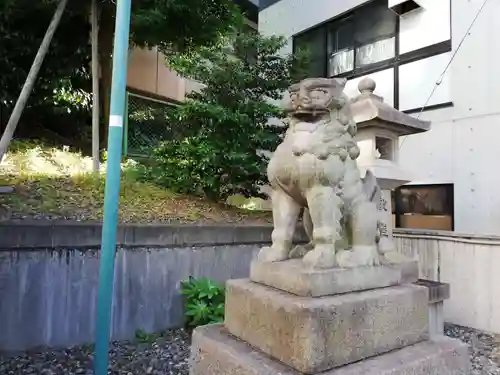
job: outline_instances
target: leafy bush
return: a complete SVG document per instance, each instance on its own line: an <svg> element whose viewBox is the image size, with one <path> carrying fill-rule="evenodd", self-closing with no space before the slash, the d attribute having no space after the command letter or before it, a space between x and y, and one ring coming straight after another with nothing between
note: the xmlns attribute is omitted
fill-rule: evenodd
<svg viewBox="0 0 500 375"><path fill-rule="evenodd" d="M279 99L290 84L303 76L307 61L304 56L281 56L279 52L286 42L282 37L264 37L254 31L238 28L237 32L216 47L201 48L196 53L172 56L168 65L185 76L195 79L204 85L200 91L191 93L187 101L172 111L168 119L184 133L156 147L152 153L154 164L148 168L148 179L173 191L192 194L215 200L223 200L234 194L241 194L247 197L259 195L259 185L266 183L266 159L262 157L262 151L274 151L285 128L268 124L269 119L282 117L282 110L270 101ZM228 45L233 46L229 52Z"/></svg>
<svg viewBox="0 0 500 375"><path fill-rule="evenodd" d="M191 277L187 280L181 282L181 292L185 298L185 306L186 326L191 327L222 322L224 318L224 312L225 290L223 286L204 278L196 279Z"/></svg>

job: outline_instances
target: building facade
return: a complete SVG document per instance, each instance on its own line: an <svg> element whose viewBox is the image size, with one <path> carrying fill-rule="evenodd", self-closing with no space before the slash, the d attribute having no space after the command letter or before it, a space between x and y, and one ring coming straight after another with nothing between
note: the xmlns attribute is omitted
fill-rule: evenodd
<svg viewBox="0 0 500 375"><path fill-rule="evenodd" d="M497 171L500 155L500 70L493 67L500 58L500 43L495 42L496 36L500 35L500 25L496 16L500 10L500 0L372 0L260 0L259 31L266 35L282 35L290 39L284 53L306 48L312 56L311 76L348 77L346 93L354 97L357 93L357 84L364 77L369 76L377 82L376 94L383 96L385 101L402 111L432 122L431 131L399 139L398 151L400 165L411 172L412 182L395 191L393 205L396 224L400 227L443 229L469 233L500 234L500 175Z"/></svg>
<svg viewBox="0 0 500 375"><path fill-rule="evenodd" d="M136 48L131 51L128 64L127 79L127 86L130 91L143 95L146 97L151 97L168 102L176 103L184 101L187 94L200 88L200 84L192 80L183 78L166 66L165 61L165 56L155 47L149 49ZM232 0L245 15L247 24L251 27L257 29L258 15L258 8L254 0Z"/></svg>

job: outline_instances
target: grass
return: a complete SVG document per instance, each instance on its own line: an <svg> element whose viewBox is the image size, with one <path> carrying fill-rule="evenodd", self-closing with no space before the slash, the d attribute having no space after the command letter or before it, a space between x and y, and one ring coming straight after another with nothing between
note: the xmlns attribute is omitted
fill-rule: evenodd
<svg viewBox="0 0 500 375"><path fill-rule="evenodd" d="M91 173L91 159L68 150L48 149L38 145L22 146L14 145L6 156L0 168L0 185L14 186L15 190L13 194L0 194L1 220L18 219L61 219L85 221L101 221L103 216L104 176L102 172L97 180ZM269 213L265 212L240 209L230 206L206 201L198 198L176 194L149 183L139 182L123 173L121 184L119 212L120 221L124 223L147 223L192 222L225 223L231 222L262 223L270 222Z"/></svg>

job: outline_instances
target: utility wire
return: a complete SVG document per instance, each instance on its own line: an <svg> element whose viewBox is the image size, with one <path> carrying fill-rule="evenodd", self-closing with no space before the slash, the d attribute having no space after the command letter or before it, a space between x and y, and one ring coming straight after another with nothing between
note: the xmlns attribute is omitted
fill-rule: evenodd
<svg viewBox="0 0 500 375"><path fill-rule="evenodd" d="M457 54L465 40L468 36L473 26L489 0L484 0L483 4L482 4L477 13L473 19L467 30L456 49L453 54L444 70L436 82L433 88L424 105L419 113L416 118L419 119L427 106L430 100L434 94L437 88L442 82L446 73ZM405 136L399 147L401 149L408 136ZM450 13L450 17L452 16Z"/></svg>

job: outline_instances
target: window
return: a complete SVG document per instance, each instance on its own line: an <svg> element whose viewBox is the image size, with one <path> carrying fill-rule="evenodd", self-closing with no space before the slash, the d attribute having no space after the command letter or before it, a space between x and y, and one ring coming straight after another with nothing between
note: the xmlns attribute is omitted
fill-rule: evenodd
<svg viewBox="0 0 500 375"><path fill-rule="evenodd" d="M398 51L399 39L398 33L400 18L395 12L389 9L387 0L372 0L372 1L337 18L294 36L293 41L293 51L307 50L312 61L309 73L309 77L344 77L350 79L383 70L393 68L394 80L394 108L399 109L399 66L408 63L443 53L451 51L451 40L446 41L402 54Z"/></svg>
<svg viewBox="0 0 500 375"><path fill-rule="evenodd" d="M387 1L376 1L367 5L355 13L354 20L355 25L354 36L355 56L356 54L355 66L360 68L386 60L391 59L395 57L395 43L397 15L387 7Z"/></svg>
<svg viewBox="0 0 500 375"><path fill-rule="evenodd" d="M394 211L396 224L396 227L405 228L413 228L443 230L453 230L454 204L452 184L437 184L435 185L408 185L400 187L393 192Z"/></svg>
<svg viewBox="0 0 500 375"><path fill-rule="evenodd" d="M392 139L383 137L377 137L379 136L375 137L375 146L376 150L378 153L378 158L383 160L394 161L394 146L395 142Z"/></svg>
<svg viewBox="0 0 500 375"><path fill-rule="evenodd" d="M325 45L326 43L324 30L322 28L318 28L294 38L294 48L298 51L306 52L310 59L309 74L313 77L320 77L324 76L325 66L326 68L325 51Z"/></svg>
<svg viewBox="0 0 500 375"><path fill-rule="evenodd" d="M328 76L334 76L354 70L354 51L353 42L354 26L351 18L349 18L340 22L336 25L330 25L328 28L328 40L327 48L328 58Z"/></svg>
<svg viewBox="0 0 500 375"><path fill-rule="evenodd" d="M311 69L311 75L325 74L325 67L328 76L335 76L354 71L358 68L366 67L395 57L397 15L388 8L386 0L376 0L347 16L302 34L294 38L294 46L298 49L308 49L314 65Z"/></svg>

